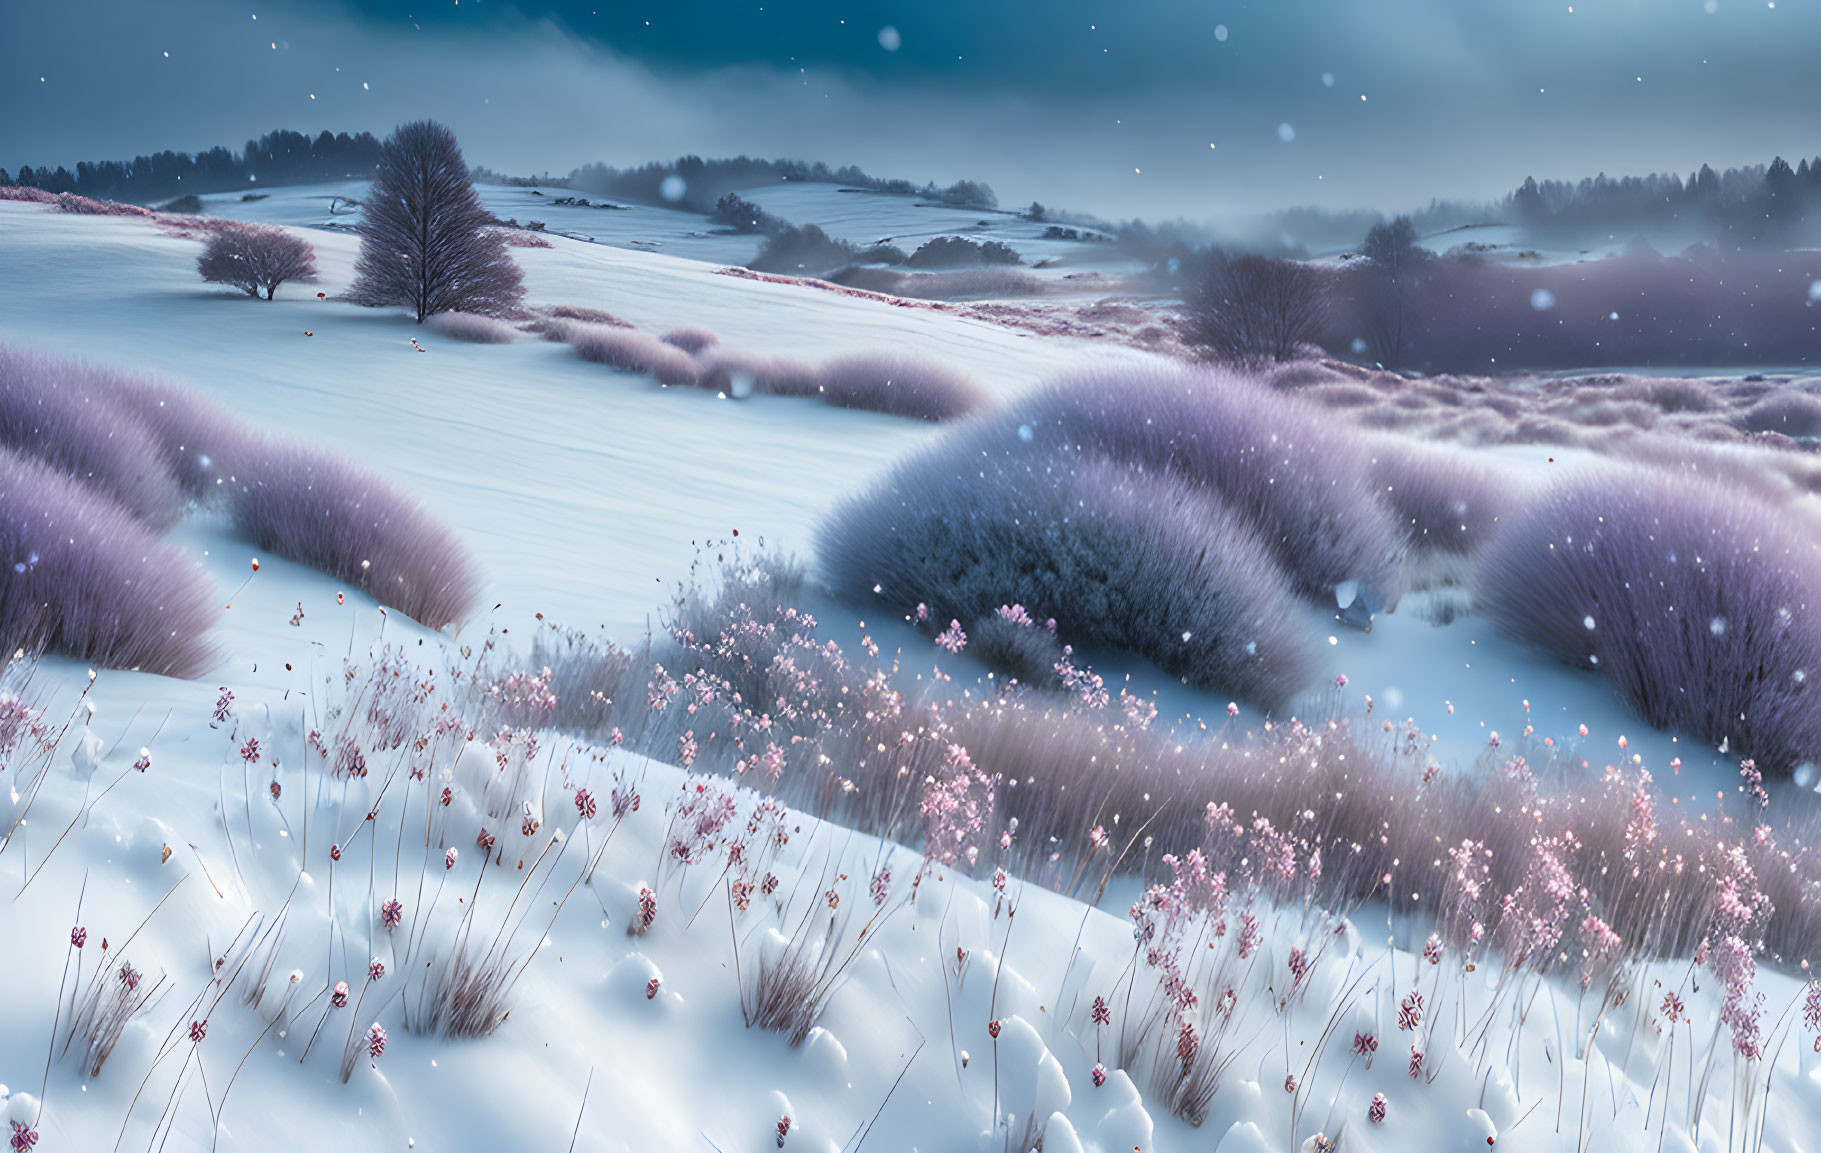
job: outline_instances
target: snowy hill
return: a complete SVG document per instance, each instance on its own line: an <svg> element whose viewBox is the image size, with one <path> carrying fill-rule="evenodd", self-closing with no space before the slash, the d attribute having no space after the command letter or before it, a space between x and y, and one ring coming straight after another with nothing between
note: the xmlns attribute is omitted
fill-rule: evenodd
<svg viewBox="0 0 1821 1153"><path fill-rule="evenodd" d="M1427 927L1379 899L1328 909L1314 899L1322 858L1292 849L1295 879L1268 893L1213 896L1191 861L1172 871L1134 835L1135 864L1110 877L1104 899L931 859L797 807L781 816L760 772L733 783L692 776L670 730L592 744L520 721L495 691L549 621L639 650L697 561L738 538L808 558L827 512L941 433L932 424L790 398L667 388L529 335L504 345L462 344L396 315L341 303L359 243L328 206L354 186L277 189L266 199L208 198L208 213L292 227L314 243L322 279L258 303L197 282L196 245L145 222L0 202L0 341L179 380L248 421L352 456L420 497L471 548L485 581L480 614L453 635L423 629L327 576L259 552L204 515L173 531L223 592L219 666L194 683L46 658L7 693L39 710L50 745L9 772L0 878L10 948L0 950L0 1062L8 1119L36 1125L38 1148L576 1150L1189 1150L1742 1149L1812 1149L1821 1085L1796 958L1759 970L1769 1061L1736 1062L1719 1025L1725 986L1680 958L1631 972L1621 996L1601 969L1515 972L1491 953L1425 952ZM547 221L552 246L516 249L532 308L600 308L650 334L697 326L754 355L812 358L891 347L965 369L1003 406L1058 375L1162 362L1126 345L1043 334L967 314L724 274L754 246L681 212L554 207L504 188L483 190L494 214ZM1359 633L1306 606L1321 665L1297 711L1416 720L1438 765L1463 775L1499 736L1623 771L1651 767L1663 809L1736 804L1737 758L1638 720L1600 679L1515 646L1473 615L1433 625L1416 599ZM754 192L761 207L863 241L953 233L1006 240L1028 257L1072 260L1081 247L1010 216L980 214L817 186ZM874 636L912 677L954 677L951 694L993 695L984 667L810 593L822 632L854 655ZM1159 731L1224 724L1227 704L1130 657L1091 653L1096 671L1160 706ZM465 1037L425 1008L488 1002L497 987L506 1015ZM1171 1016L1178 992L1141 953L1171 941L1200 1002ZM1501 467L1539 479L1575 454L1536 444L1500 450ZM93 1074L80 1040L110 1004L126 1016L102 1070ZM753 1022L762 999L817 1006L801 1036ZM449 957L510 981L448 992ZM359 773L342 764L338 735L369 751Z"/></svg>

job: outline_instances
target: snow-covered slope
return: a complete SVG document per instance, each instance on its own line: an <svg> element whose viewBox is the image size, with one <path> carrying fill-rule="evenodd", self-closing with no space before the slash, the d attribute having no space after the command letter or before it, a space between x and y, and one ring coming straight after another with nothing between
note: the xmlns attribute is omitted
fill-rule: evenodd
<svg viewBox="0 0 1821 1153"><path fill-rule="evenodd" d="M1433 968L1369 905L1345 923L1314 909L1265 912L1252 952L1199 921L1190 938L1239 996L1231 1031L1199 1042L1231 1057L1200 1129L1170 1115L1145 1071L1174 1062L1178 1037L1149 1036L1136 1087L1108 1056L1119 1040L1091 1020L1094 997L1155 998L1119 901L1095 910L1048 892L933 870L913 888L919 856L793 813L774 894L738 913L720 858L685 868L670 863L674 806L687 784L669 749L582 750L546 734L521 796L493 805L483 784L443 811L440 775L412 781L409 749L361 778L337 777L306 735L356 723L376 660L437 670L445 700L462 694L447 673L492 625L523 638L538 615L635 645L702 543L732 531L801 553L830 505L935 433L919 422L771 397L736 402L607 370L539 340L490 347L439 340L402 318L316 298L347 284L357 242L342 230L312 230L324 283L286 286L269 305L200 285L193 244L134 220L69 215L0 203L0 339L184 380L250 421L353 455L419 494L473 549L487 580L486 613L454 641L384 614L324 576L266 557L249 580L251 549L204 521L177 530L232 603L216 633L224 661L206 682L185 683L46 660L20 694L66 730L35 793L25 769L11 776L6 824L26 814L1 854L0 1065L12 1117L37 1118L42 1151L125 1148L565 1149L766 1149L788 1114L787 1149L1007 1150L1043 1133L1045 1150L1312 1149L1316 1132L1356 1149L1578 1148L1691 1148L1682 1118L1716 1030L1719 988L1678 964L1640 978L1651 997L1613 1011L1583 1059L1601 999L1560 978L1499 988L1500 966ZM697 324L738 348L817 359L842 351L902 347L965 367L1002 398L1087 362L1140 363L1143 354L1090 342L1037 337L958 315L717 274L715 264L558 238L551 249L517 249L533 304L601 307L651 332ZM1439 735L1436 753L1455 768L1527 721L1600 764L1636 755L1688 797L1733 784L1724 758L1629 719L1600 682L1515 651L1471 618L1440 628L1399 612L1367 634L1333 630L1325 672ZM463 915L505 918L526 918L500 949L531 959L499 1031L479 1041L419 1036L406 1027L414 931L446 948ZM1770 1085L1715 1075L1698 1149L1745 1149L1762 1119L1767 1150L1809 1149L1821 1089L1796 1013ZM813 934L840 914L855 958L802 1046L743 1022L742 987L779 948L767 929ZM102 942L166 988L92 1079L60 1047L96 972ZM485 781L496 751L464 732L443 734L431 773ZM1427 1072L1412 1079L1398 1002L1421 989L1432 1026ZM306 225L325 189L245 203L247 216ZM613 822L609 798L629 785L644 799L568 899ZM1193 725L1223 704L1143 679ZM389 1032L381 1057L359 1049L344 1087L339 1058L376 1020ZM1798 1003L1799 981L1760 975L1773 1017ZM1691 1024L1655 1033L1656 1002L1678 991ZM659 904L649 933L628 936L645 885ZM241 997L269 956L272 976L258 1008ZM499 838L501 859L482 875L479 827ZM325 1009L330 984L351 981L349 1008ZM602 813L584 823L572 801L588 787ZM307 1063L297 1061L319 1016L328 1020ZM388 933L381 912L395 898L405 919ZM759 797L739 794L736 835ZM389 968L363 995L369 957Z"/></svg>

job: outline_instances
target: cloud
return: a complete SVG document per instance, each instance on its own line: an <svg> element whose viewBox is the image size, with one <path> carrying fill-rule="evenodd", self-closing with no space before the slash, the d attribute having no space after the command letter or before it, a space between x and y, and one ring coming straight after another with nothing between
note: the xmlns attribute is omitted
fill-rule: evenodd
<svg viewBox="0 0 1821 1153"><path fill-rule="evenodd" d="M776 25L715 0L677 0L644 18L560 1L447 5L410 17L417 0L368 0L352 7L287 0L207 0L160 8L128 0L15 8L0 43L0 99L10 111L0 135L0 165L61 163L238 142L274 128L384 131L407 117L434 116L457 129L472 160L503 170L559 172L596 159L625 165L687 153L793 155L923 180L986 179L1008 204L1032 199L1114 215L1214 217L1290 204L1397 209L1438 197L1494 197L1524 179L1756 162L1816 146L1808 112L1821 98L1821 71L1808 66L1806 46L1821 41L1821 7L1766 9L1607 3L1576 13L1508 0L1471 5L1425 0L1390 6L1302 0L1228 10L1196 0L1164 0L1095 14L1087 0L1059 0L1036 11L931 0L905 11L860 3L845 25L828 4L773 6ZM878 34L888 22L900 34L898 51L885 51Z"/></svg>

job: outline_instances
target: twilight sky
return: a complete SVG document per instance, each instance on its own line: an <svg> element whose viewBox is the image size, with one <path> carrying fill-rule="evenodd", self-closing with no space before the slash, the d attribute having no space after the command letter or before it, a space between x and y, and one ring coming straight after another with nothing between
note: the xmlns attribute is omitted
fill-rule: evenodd
<svg viewBox="0 0 1821 1153"><path fill-rule="evenodd" d="M1821 153L1821 0L1252 0L537 0L0 0L0 164L10 168L240 143L272 128L385 131L403 119L434 115L458 131L470 161L509 171L562 171L595 159L625 165L687 153L791 155L917 180L986 179L1009 205L1035 200L1117 217L1178 215L1203 221L1293 204L1390 209L1502 194L1528 175L1566 178L1749 163Z"/></svg>

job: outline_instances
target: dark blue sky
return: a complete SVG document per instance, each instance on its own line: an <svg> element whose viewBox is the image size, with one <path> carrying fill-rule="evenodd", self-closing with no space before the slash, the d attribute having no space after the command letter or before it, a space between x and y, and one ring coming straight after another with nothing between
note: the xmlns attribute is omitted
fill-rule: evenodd
<svg viewBox="0 0 1821 1153"><path fill-rule="evenodd" d="M384 130L403 118L432 114L457 128L472 160L505 169L562 171L591 159L630 164L686 152L794 155L920 179L984 178L1009 202L1033 199L1115 215L1218 217L1292 204L1399 209L1437 197L1492 197L1529 175L1563 177L1743 163L1821 153L1821 0L1610 0L1572 5L1545 0L1120 0L920 0L909 2L657 0L641 5L575 0L71 0L42 4L0 0L0 166L236 143L274 127Z"/></svg>

